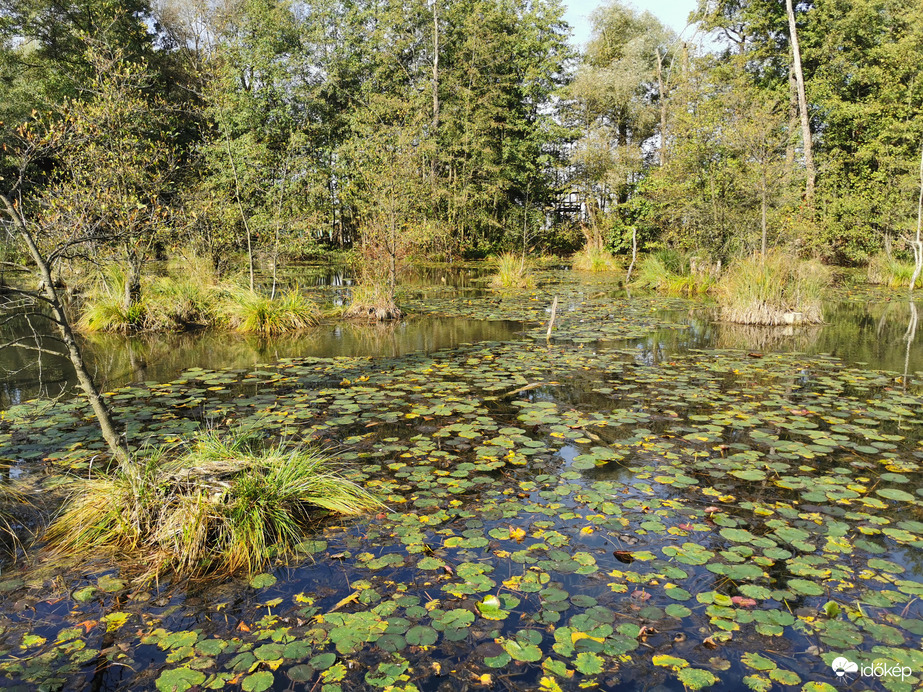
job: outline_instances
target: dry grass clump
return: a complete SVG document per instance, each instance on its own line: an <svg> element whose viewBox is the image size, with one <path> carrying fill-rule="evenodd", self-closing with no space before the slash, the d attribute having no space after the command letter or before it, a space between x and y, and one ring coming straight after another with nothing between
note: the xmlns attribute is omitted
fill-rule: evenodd
<svg viewBox="0 0 923 692"><path fill-rule="evenodd" d="M909 288L915 268L913 263L899 260L882 252L870 259L867 269L867 280L872 284L883 285L893 288ZM923 273L917 280L915 288L923 288Z"/></svg>
<svg viewBox="0 0 923 692"><path fill-rule="evenodd" d="M386 284L377 282L359 284L352 289L350 303L343 313L346 318L361 318L380 321L400 319L404 314L394 302L393 293Z"/></svg>
<svg viewBox="0 0 923 692"><path fill-rule="evenodd" d="M573 269L579 271L593 272L595 273L616 271L619 267L618 261L611 253L601 246L587 244L585 247L573 255L572 261Z"/></svg>
<svg viewBox="0 0 923 692"><path fill-rule="evenodd" d="M718 298L721 309L721 318L727 321L746 324L779 325L780 324L822 323L822 300L824 292L831 280L831 270L817 260L801 260L779 251L773 251L764 257L757 254L739 260L732 265L719 282Z"/></svg>
<svg viewBox="0 0 923 692"><path fill-rule="evenodd" d="M491 285L496 288L523 288L530 289L535 287L536 283L529 266L524 258L508 251L497 258L497 273L492 276Z"/></svg>
<svg viewBox="0 0 923 692"><path fill-rule="evenodd" d="M90 478L75 478L68 483L70 499L47 531L48 542L60 550L87 552L131 552L151 561L150 578L167 567L185 575L217 571L255 573L272 557L287 555L302 538L307 521L318 508L341 514L359 514L382 505L377 499L336 472L332 460L317 450L282 444L264 445L250 433L241 429L233 434L204 433L188 445L183 453L171 458L162 449L137 462L137 467Z"/></svg>

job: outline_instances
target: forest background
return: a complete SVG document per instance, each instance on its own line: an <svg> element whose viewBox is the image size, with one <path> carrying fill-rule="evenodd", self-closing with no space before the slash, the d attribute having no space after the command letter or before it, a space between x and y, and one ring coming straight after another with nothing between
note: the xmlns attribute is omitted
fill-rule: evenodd
<svg viewBox="0 0 923 692"><path fill-rule="evenodd" d="M593 14L593 36L582 53L570 47L562 6L553 0L380 1L164 0L4 0L0 5L1 188L60 256L90 240L94 262L107 258L124 269L126 300L138 295L142 266L152 258L189 251L208 258L219 273L248 255L251 287L254 262L296 259L356 247L367 275L394 276L398 259L480 257L503 250L561 253L594 242L615 253L670 247L722 262L774 245L844 266L867 263L876 253L898 251L917 226L923 94L923 7L896 0L702 0L692 17L711 50L681 39L652 15L612 1ZM2 259L17 261L11 239Z"/></svg>

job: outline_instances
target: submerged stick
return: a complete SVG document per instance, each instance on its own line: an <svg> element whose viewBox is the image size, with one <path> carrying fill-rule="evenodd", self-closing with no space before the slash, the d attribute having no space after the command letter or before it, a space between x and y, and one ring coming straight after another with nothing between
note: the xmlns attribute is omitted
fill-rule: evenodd
<svg viewBox="0 0 923 692"><path fill-rule="evenodd" d="M550 339L551 334L554 324L556 316L556 312L558 303L558 298L559 297L555 296L552 304L551 311L551 316L549 321L546 335L546 339Z"/></svg>

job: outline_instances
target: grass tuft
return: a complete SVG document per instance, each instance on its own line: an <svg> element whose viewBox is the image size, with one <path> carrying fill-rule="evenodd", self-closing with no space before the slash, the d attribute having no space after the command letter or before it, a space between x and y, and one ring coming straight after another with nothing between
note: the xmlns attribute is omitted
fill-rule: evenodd
<svg viewBox="0 0 923 692"><path fill-rule="evenodd" d="M383 505L370 494L336 472L330 458L315 450L283 444L264 445L248 431L239 430L232 434L203 433L181 454L171 459L163 449L142 458L130 473L119 471L89 479L74 479L69 482L70 499L46 532L49 543L61 550L85 552L140 552L153 566L148 576L153 577L166 567L189 576L213 571L255 573L271 558L289 554L302 537L313 510L318 508L340 514L359 514Z"/></svg>
<svg viewBox="0 0 923 692"><path fill-rule="evenodd" d="M525 258L512 253L508 252L497 257L497 273L492 276L491 285L497 288L534 288L536 284L535 279Z"/></svg>
<svg viewBox="0 0 923 692"><path fill-rule="evenodd" d="M909 288L915 268L913 263L898 260L883 253L879 253L870 259L867 270L867 278L870 284L885 285L891 288ZM914 288L923 288L923 274L920 275Z"/></svg>
<svg viewBox="0 0 923 692"><path fill-rule="evenodd" d="M636 278L631 284L641 287L653 289L671 295L695 295L706 294L716 286L717 269L711 263L672 249L662 249L647 255L640 263Z"/></svg>
<svg viewBox="0 0 923 692"><path fill-rule="evenodd" d="M602 247L588 244L585 247L573 255L572 261L574 270L598 273L603 272L609 272L618 270L619 264L613 255Z"/></svg>
<svg viewBox="0 0 923 692"><path fill-rule="evenodd" d="M226 322L230 328L241 332L271 335L307 329L317 323L318 310L314 303L304 297L296 287L274 298L242 288L235 288L228 291L221 308Z"/></svg>
<svg viewBox="0 0 923 692"><path fill-rule="evenodd" d="M83 331L92 332L102 331L122 333L126 333L144 328L145 309L143 303L135 303L126 310L123 304L125 288L126 275L123 269L115 264L103 271L90 283L83 311L78 323L78 328Z"/></svg>
<svg viewBox="0 0 923 692"><path fill-rule="evenodd" d="M815 260L803 261L779 251L774 251L763 257L758 254L739 260L731 266L719 283L718 296L722 319L734 323L772 325L822 322L822 296L831 279L831 273L828 267Z"/></svg>

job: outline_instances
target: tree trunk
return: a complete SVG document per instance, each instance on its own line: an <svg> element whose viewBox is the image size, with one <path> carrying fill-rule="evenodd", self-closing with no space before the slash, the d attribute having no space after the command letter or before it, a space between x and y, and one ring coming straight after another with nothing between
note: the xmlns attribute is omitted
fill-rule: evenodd
<svg viewBox="0 0 923 692"><path fill-rule="evenodd" d="M786 165L786 173L790 180L794 170L795 154L795 133L799 126L799 107L797 83L795 79L793 67L789 66L789 115L788 130L789 134L786 149L785 161Z"/></svg>
<svg viewBox="0 0 923 692"><path fill-rule="evenodd" d="M767 248L767 179L766 166L767 164L764 160L762 168L761 204L761 256L765 259Z"/></svg>
<svg viewBox="0 0 923 692"><path fill-rule="evenodd" d="M637 254L637 228L634 226L632 234L632 257L631 262L627 271L625 282L626 286L630 283L631 276L636 262Z"/></svg>
<svg viewBox="0 0 923 692"><path fill-rule="evenodd" d="M251 293L255 291L254 274L254 263L251 234L247 218L243 208L241 200L239 179L236 165L231 148L230 140L227 128L225 128L225 133L226 147L230 162L235 184L235 197L239 213L246 232L247 248L249 272L249 285Z"/></svg>
<svg viewBox="0 0 923 692"><path fill-rule="evenodd" d="M123 309L127 315L132 307L140 302L141 298L141 271L139 258L134 251L130 250L127 252L128 264L128 269L125 281L123 299Z"/></svg>
<svg viewBox="0 0 923 692"><path fill-rule="evenodd" d="M660 106L660 136L659 165L663 166L666 160L666 144L667 122L667 109L665 87L662 74L662 64L663 58L658 47L656 51L657 63L657 75Z"/></svg>
<svg viewBox="0 0 923 692"><path fill-rule="evenodd" d="M108 409L86 367L79 347L54 285L49 265L35 243L23 217L4 194L0 196L8 214L26 245L30 255L40 273L44 297L51 307L60 338L64 344L82 390L88 398L104 438L113 456L125 472L130 471L131 461L128 449L118 432Z"/></svg>
<svg viewBox="0 0 923 692"><path fill-rule="evenodd" d="M915 261L915 269L911 279L909 288L911 292L914 290L916 282L923 270L923 242L921 242L921 227L923 227L923 149L921 149L920 182L920 192L918 200L918 222L916 232L915 240L910 243L913 249Z"/></svg>
<svg viewBox="0 0 923 692"><path fill-rule="evenodd" d="M806 175L805 201L809 210L813 210L814 202L815 172L813 158L811 134L807 108L805 85L792 0L786 0L786 5L793 56L793 65L796 83L803 141Z"/></svg>

